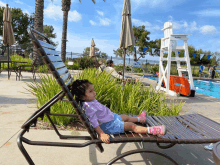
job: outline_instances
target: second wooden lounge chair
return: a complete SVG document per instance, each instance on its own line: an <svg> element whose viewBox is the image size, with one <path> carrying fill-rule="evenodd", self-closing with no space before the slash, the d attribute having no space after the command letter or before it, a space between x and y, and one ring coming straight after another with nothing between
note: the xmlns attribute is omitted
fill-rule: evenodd
<svg viewBox="0 0 220 165"><path fill-rule="evenodd" d="M17 139L17 143L20 150L26 159L29 164L35 164L22 144L25 143L31 145L48 146L71 147L85 147L92 144L96 144L97 149L101 152L103 152L102 141L98 138L97 134L94 130L89 121L83 109L79 107L69 90L69 86L72 82L72 78L70 74L61 59L58 55L54 48L51 44L47 37L33 29L28 29L28 32L32 40L34 45L37 49L52 73L61 87L62 90L46 103L35 112L22 126L22 130ZM165 117L159 116L148 116L146 126L162 125L160 124L166 125L167 129L167 134L159 136L160 135L155 136L146 134L138 134L130 132L126 132L123 134L111 135L110 143L144 142L155 143L161 148L164 149L170 148L176 144L191 144L214 143L220 141L220 124L209 119L201 115L197 114L190 114L192 115L170 116ZM29 130L31 126L36 125L38 117L44 117L45 114L51 123L60 139L89 140L84 143L66 143L54 142L36 141L32 141L24 137L24 134ZM83 124L87 129L90 136L71 136L61 135L55 126L50 117L51 115L58 116L76 116L80 119ZM74 108L78 115L57 114L50 113L50 107L59 100L63 98L65 95L69 102ZM157 154L167 158L175 164L178 164L169 157L162 153L154 151L150 151L146 149L139 149L126 152L114 158L108 162L109 165L124 157L132 154L145 152ZM35 34L41 35L46 41L46 42L35 39ZM164 143L167 145L160 145Z"/></svg>

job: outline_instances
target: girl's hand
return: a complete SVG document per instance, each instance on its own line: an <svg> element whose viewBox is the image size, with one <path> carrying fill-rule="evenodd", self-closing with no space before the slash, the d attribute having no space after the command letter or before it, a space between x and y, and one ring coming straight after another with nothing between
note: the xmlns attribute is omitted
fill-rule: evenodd
<svg viewBox="0 0 220 165"><path fill-rule="evenodd" d="M107 144L110 143L110 136L107 134L104 133L100 135L100 139L105 143Z"/></svg>

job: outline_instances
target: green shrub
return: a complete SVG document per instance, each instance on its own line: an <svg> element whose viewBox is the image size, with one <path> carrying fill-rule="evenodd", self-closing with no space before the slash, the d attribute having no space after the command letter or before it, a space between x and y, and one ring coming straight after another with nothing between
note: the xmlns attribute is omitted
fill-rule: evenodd
<svg viewBox="0 0 220 165"><path fill-rule="evenodd" d="M90 58L89 56L84 56L86 57L82 57L74 60L74 64L75 62L78 63L81 69L90 68L98 68L99 66L99 65L98 61L94 58Z"/></svg>
<svg viewBox="0 0 220 165"><path fill-rule="evenodd" d="M142 68L134 67L133 68L133 72L138 73L143 73L143 69Z"/></svg>
<svg viewBox="0 0 220 165"><path fill-rule="evenodd" d="M31 65L33 63L32 59L26 58L21 57L21 56L14 54L16 55L11 55L10 57L11 61L15 61L24 62L27 62L23 64L21 63L13 63L13 67L16 67L20 65ZM4 64L4 68L5 68L9 65L6 64Z"/></svg>
<svg viewBox="0 0 220 165"><path fill-rule="evenodd" d="M153 65L149 67L149 71L154 74L157 72L159 72L159 65Z"/></svg>
<svg viewBox="0 0 220 165"><path fill-rule="evenodd" d="M48 73L49 71L48 66L45 64L38 66L37 70L38 70L39 73Z"/></svg>
<svg viewBox="0 0 220 165"><path fill-rule="evenodd" d="M71 66L71 69L75 70L79 70L80 68L80 64L76 62L72 64L74 65Z"/></svg>
<svg viewBox="0 0 220 165"><path fill-rule="evenodd" d="M77 62L73 62L73 65L68 65L68 62L70 61L66 61L65 63L66 67L67 65L69 69L74 70L79 70L80 68L80 64ZM72 61L71 60L71 62L72 62Z"/></svg>
<svg viewBox="0 0 220 165"><path fill-rule="evenodd" d="M178 115L183 105L182 103L176 105L172 104L168 108L166 101L164 93L157 93L152 87L146 88L147 87L142 87L140 83L133 84L131 83L127 83L124 85L119 84L116 79L112 79L110 74L103 73L99 74L97 69L85 69L82 73L75 77L74 76L74 80L79 79L88 79L94 86L96 93L96 99L101 103L105 105L110 108L113 112L121 114L134 114L138 115L143 109L147 111L149 115L153 115L168 116ZM30 84L28 84L29 89L28 89L31 93L37 97L38 107L42 106L56 94L60 91L60 87L53 77L48 75L44 76L40 75L41 82L33 82ZM51 107L51 112L55 113L76 114L69 102L61 102L59 101ZM56 124L65 125L75 118L70 118L64 117L58 116L60 117L51 117ZM47 118L44 118L44 121L47 121Z"/></svg>

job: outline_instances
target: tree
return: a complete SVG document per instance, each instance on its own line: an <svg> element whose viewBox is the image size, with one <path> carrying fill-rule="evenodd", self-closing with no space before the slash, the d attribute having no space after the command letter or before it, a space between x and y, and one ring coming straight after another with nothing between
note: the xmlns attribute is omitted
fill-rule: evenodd
<svg viewBox="0 0 220 165"><path fill-rule="evenodd" d="M67 39L66 38L67 33L67 29L68 13L70 9L71 1L72 0L62 0L62 4L63 18L63 22L62 37L61 52L61 57L63 62L65 62L66 58L66 43Z"/></svg>
<svg viewBox="0 0 220 165"><path fill-rule="evenodd" d="M108 57L106 53L100 51L98 47L97 49L95 46L95 56L98 58L103 58L107 59L107 57ZM85 56L89 56L90 52L90 47L86 47L83 52L84 57Z"/></svg>
<svg viewBox="0 0 220 165"><path fill-rule="evenodd" d="M30 17L27 13L23 13L23 11L19 8L12 8L11 10L12 22L12 26L16 42L25 52L25 54L28 54L33 51L33 45L27 31L28 26L29 27L33 28L34 26L34 14L31 14ZM53 26L44 25L43 32L44 33L48 36L49 39L56 38L56 34L53 33L54 30ZM4 33L3 32L3 17L4 7L0 7L0 34ZM52 41L52 43L55 47L57 45Z"/></svg>
<svg viewBox="0 0 220 165"><path fill-rule="evenodd" d="M44 25L43 28L43 33L50 39L52 46L53 44L56 48L58 44L58 42L56 42L56 43L51 40L52 39L57 37L56 34L55 32L54 34L54 29L52 25Z"/></svg>
<svg viewBox="0 0 220 165"><path fill-rule="evenodd" d="M138 26L140 27L133 26L133 30L135 39L135 46L140 46L139 47L139 48L137 51L136 48L134 53L133 54L134 47L134 46L133 46L128 49L127 49L126 53L128 56L134 54L134 61L138 61L142 56L143 58L145 54L146 56L146 52L144 52L144 47L145 47L149 48L150 44L151 43L147 41L150 40L150 37L147 36L151 33L149 31L145 30L145 26L144 25L142 26ZM117 50L113 50L114 54L117 56L123 57L123 50L122 50L118 48ZM137 59L137 54L140 54L140 57L138 58Z"/></svg>
<svg viewBox="0 0 220 165"><path fill-rule="evenodd" d="M68 15L69 9L70 11L71 0L62 0L62 4L63 18L63 22L62 37L61 52L61 57L64 63L66 59L66 43L67 39L66 37L67 33L67 29ZM92 1L95 5L95 0L93 0ZM81 4L81 0L79 0L80 2ZM104 1L106 0L102 0Z"/></svg>
<svg viewBox="0 0 220 165"><path fill-rule="evenodd" d="M145 51L144 53L144 47L148 47L147 48L149 47L149 42L147 41L151 39L150 38L148 35L150 35L150 32L146 30L145 31L145 26L144 25L137 27L133 26L133 29L135 41L135 46L139 46L138 52L141 56L137 59L137 54L136 54L137 52L135 48L134 59L135 61L140 60L138 59L142 57L147 54L146 53Z"/></svg>
<svg viewBox="0 0 220 165"><path fill-rule="evenodd" d="M28 16L30 15L27 14L22 12L23 11L19 8L12 8L11 10L12 22L12 26L14 34L15 39L18 45L20 45L23 50L29 50L31 46L30 42L30 38L28 34L27 29L29 27L33 27L33 24L34 20L33 15ZM0 34L3 34L3 14L5 7L0 7Z"/></svg>
<svg viewBox="0 0 220 165"><path fill-rule="evenodd" d="M44 0L35 0L35 12L34 19L35 17L34 22L34 29L40 32L41 33L43 33L43 24L44 16L43 18L44 12ZM34 47L33 50L33 60L37 59L36 60L36 64L40 64L41 65L43 64L43 60L42 58L38 53L37 48ZM38 35L36 35L37 40L42 38Z"/></svg>
<svg viewBox="0 0 220 165"><path fill-rule="evenodd" d="M155 55L160 56L161 41L161 39L156 39L155 41L151 41L149 42L149 46L147 50L148 52L152 52L153 47L155 49L154 54L150 54L153 56Z"/></svg>

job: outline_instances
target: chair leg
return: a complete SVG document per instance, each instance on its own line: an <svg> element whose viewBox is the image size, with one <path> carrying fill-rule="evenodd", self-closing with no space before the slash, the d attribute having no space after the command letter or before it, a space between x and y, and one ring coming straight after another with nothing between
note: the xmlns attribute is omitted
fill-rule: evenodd
<svg viewBox="0 0 220 165"><path fill-rule="evenodd" d="M36 80L35 70L32 71L33 76L33 80Z"/></svg>
<svg viewBox="0 0 220 165"><path fill-rule="evenodd" d="M160 143L157 143L157 146L162 149L167 149L172 147L177 143L172 143L165 146L161 146Z"/></svg>
<svg viewBox="0 0 220 165"><path fill-rule="evenodd" d="M17 139L17 144L20 150L27 161L30 165L34 165L34 162L33 161L25 149L22 143L22 137L26 131L25 129L23 130L22 131L19 135Z"/></svg>
<svg viewBox="0 0 220 165"><path fill-rule="evenodd" d="M153 153L164 157L170 160L173 164L177 165L179 164L170 157L164 154L159 152L146 149L138 149L136 150L132 150L124 153L118 156L117 156L108 162L107 165L111 165L118 160L126 156L138 153L144 153L142 152L149 153Z"/></svg>

